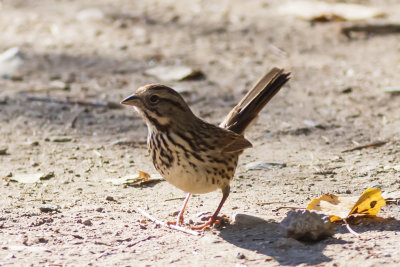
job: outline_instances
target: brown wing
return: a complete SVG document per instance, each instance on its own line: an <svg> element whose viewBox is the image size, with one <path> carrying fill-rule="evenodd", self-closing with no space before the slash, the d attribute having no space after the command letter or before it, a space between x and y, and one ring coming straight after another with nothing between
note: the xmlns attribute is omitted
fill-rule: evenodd
<svg viewBox="0 0 400 267"><path fill-rule="evenodd" d="M245 149L252 147L252 145L243 135L237 134L229 130L214 126L215 127L213 133L214 131L215 142L216 148L222 152L220 153L229 153L240 152L244 150Z"/></svg>
<svg viewBox="0 0 400 267"><path fill-rule="evenodd" d="M247 139L240 135L239 136L239 137L233 140L233 141L223 148L223 152L230 153L236 152L240 152L244 150L245 149L252 147L252 145Z"/></svg>

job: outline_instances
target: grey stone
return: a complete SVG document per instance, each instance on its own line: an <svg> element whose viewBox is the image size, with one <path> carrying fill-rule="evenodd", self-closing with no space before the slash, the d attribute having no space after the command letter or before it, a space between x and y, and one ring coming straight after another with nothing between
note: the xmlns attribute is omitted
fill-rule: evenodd
<svg viewBox="0 0 400 267"><path fill-rule="evenodd" d="M288 212L287 216L282 221L280 225L284 229L286 236L299 240L310 241L316 241L328 237L333 236L334 232L332 223L327 215L307 210L293 210Z"/></svg>

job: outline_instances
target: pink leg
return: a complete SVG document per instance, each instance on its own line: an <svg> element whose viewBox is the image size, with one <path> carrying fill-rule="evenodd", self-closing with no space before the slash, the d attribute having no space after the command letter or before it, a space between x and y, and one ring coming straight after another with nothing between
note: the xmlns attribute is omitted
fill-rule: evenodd
<svg viewBox="0 0 400 267"><path fill-rule="evenodd" d="M183 218L184 211L189 200L191 195L191 193L188 193L185 198L183 205L179 213L176 221L174 222L167 222L167 224L171 225L175 225L179 226L179 225L183 224L184 219Z"/></svg>
<svg viewBox="0 0 400 267"><path fill-rule="evenodd" d="M178 215L177 222L176 220L176 225L180 225L182 224L184 220L183 217L184 211L189 200L191 195L191 193L188 193L185 198L183 205Z"/></svg>
<svg viewBox="0 0 400 267"><path fill-rule="evenodd" d="M223 196L216 211L215 212L210 218L208 222L207 222L203 225L195 227L191 227L192 230L203 230L209 226L211 226L217 221L217 217L224 203L228 197L229 196L230 188L229 186L222 190L223 192Z"/></svg>

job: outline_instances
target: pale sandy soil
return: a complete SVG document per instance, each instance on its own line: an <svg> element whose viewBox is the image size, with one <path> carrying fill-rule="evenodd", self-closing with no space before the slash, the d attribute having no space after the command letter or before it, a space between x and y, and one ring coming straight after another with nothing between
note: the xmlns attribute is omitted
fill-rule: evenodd
<svg viewBox="0 0 400 267"><path fill-rule="evenodd" d="M395 266L400 264L400 211L396 203L390 203L378 214L386 220L363 222L352 227L362 235L358 239L339 224L333 237L317 243L294 243L290 248L281 244L290 244L278 228L288 209L275 210L282 206L305 207L311 199L325 193L358 196L368 187L379 186L385 194L400 190L400 100L399 95L383 92L388 88L400 88L400 34L393 34L348 40L339 34L340 22L310 24L306 21L280 14L277 9L284 1L152 1L107 0L93 1L8 0L0 2L0 52L16 45L24 56L20 80L0 79L0 147L7 147L7 155L0 155L0 176L55 172L52 178L33 184L12 182L10 177L0 180L0 266L164 266L170 264L175 266L308 265L339 266ZM144 144L147 129L141 119L129 108L113 109L28 101L27 94L60 98L68 97L118 102L141 85L160 81L142 74L150 66L187 65L201 70L207 78L200 81L168 82L170 86L185 91L184 96L197 115L217 124L255 80L268 69L278 65L292 72L292 79L261 114L258 123L246 134L255 147L242 154L230 196L221 213L229 216L238 213L250 214L267 220L256 226L230 224L222 229L213 229L198 237L164 228L157 228L150 222L145 222L137 209L142 208L162 221L173 220L185 194L165 182L146 187L114 186L104 180L136 173L139 169L155 174ZM215 210L221 196L220 192L192 197L187 209L186 220L199 221L198 213ZM389 14L384 20L395 20L400 17L400 4L396 1L350 1L381 8ZM246 170L246 164L256 161L286 163L285 168L266 170ZM104 16L97 19L76 19L78 12L87 8L97 8ZM384 146L343 153L346 149L377 141L388 141ZM45 204L58 205L58 211L47 213L39 210ZM70 90L54 89L53 80L68 83ZM136 141L136 145L115 144L122 140Z"/></svg>

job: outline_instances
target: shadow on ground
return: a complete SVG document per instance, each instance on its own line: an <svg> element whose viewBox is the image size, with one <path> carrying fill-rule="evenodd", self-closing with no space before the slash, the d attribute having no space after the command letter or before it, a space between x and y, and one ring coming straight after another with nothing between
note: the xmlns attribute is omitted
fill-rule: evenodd
<svg viewBox="0 0 400 267"><path fill-rule="evenodd" d="M318 242L310 243L299 242L290 238L286 238L280 227L279 223L264 221L253 225L243 225L237 224L229 225L226 229L221 230L220 235L224 240L238 247L256 252L268 256L272 257L282 265L297 265L302 264L311 265L322 264L334 260L322 253L328 245L341 244L347 244L354 243L333 237ZM363 233L373 231L400 231L400 221L392 219L380 219L372 221L368 219L351 228L359 233ZM337 233L347 233L349 232L344 225L337 225L335 231Z"/></svg>

